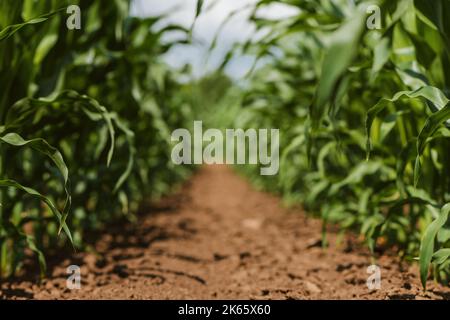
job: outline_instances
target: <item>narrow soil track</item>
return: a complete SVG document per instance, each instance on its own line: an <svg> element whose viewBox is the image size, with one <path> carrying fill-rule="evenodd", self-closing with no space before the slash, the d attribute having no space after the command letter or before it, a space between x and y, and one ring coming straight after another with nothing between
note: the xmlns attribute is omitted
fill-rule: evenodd
<svg viewBox="0 0 450 320"><path fill-rule="evenodd" d="M376 262L381 268L381 289L371 291L366 287L367 268L372 262L366 250L357 245L355 241L346 238L341 246L336 246L334 234L330 234L331 246L325 250L320 247L321 225L319 221L306 217L299 211L283 209L278 199L271 195L253 190L249 184L226 166L203 167L182 189L179 195L161 202L154 212L140 217L136 225L122 225L101 236L94 246L97 253L79 253L53 267L51 277L40 284L21 280L4 283L0 292L0 297L11 299L35 298L40 299L321 299L450 299L450 290L430 282L428 292L422 292L417 274L417 267L400 263L396 257L382 256ZM66 289L66 267L71 264L81 265L82 287L79 291Z"/></svg>

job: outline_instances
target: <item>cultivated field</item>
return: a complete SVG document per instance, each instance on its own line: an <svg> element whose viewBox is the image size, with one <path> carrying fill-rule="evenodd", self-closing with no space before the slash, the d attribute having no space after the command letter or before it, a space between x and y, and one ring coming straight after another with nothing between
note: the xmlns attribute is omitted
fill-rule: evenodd
<svg viewBox="0 0 450 320"><path fill-rule="evenodd" d="M131 1L84 0L74 1L1 0L0 5L0 255L0 297L8 299L349 299L449 299L450 271L450 0L351 1L343 0L256 0L231 12L216 32L212 42L205 44L196 39L197 22L213 10L217 1L196 1L189 27L165 20L169 14L138 17L130 14ZM182 69L169 64L165 58L173 48L204 45L212 56L226 36L227 25L243 12L254 31L248 40L234 44L214 71L202 76L194 76L189 64ZM240 57L251 57L254 64L243 80L230 76L228 66ZM276 19L263 14L280 6L289 9L290 16Z"/></svg>

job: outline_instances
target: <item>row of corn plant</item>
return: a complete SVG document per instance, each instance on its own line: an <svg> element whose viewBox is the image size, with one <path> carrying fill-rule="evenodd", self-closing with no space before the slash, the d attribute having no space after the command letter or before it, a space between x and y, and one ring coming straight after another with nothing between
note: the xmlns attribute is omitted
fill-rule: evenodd
<svg viewBox="0 0 450 320"><path fill-rule="evenodd" d="M302 203L306 209L322 218L325 244L327 226L338 224L342 233L349 229L359 231L373 254L392 247L405 259L420 259L420 277L425 288L431 263L436 278L448 283L450 272L450 226L448 222L450 195L450 0L355 1L333 0L262 0L257 2L249 19L256 29L255 36L226 55L224 66L234 55L249 54L269 62L251 72L234 125L245 128L264 127L280 128L281 150L280 174L275 177L260 177L258 168L248 167L244 169L256 184L282 194L289 203ZM274 5L290 6L293 14L282 19L269 19L260 12ZM370 27L377 17L379 7L379 28Z"/></svg>
<svg viewBox="0 0 450 320"><path fill-rule="evenodd" d="M0 110L0 279L13 275L33 253L40 263L42 276L45 272L44 252L61 249L68 241L75 247L80 247L86 231L102 228L108 222L125 217L131 220L139 205L146 197L158 196L169 191L170 186L189 175L190 168L176 167L170 161L170 131L191 123L192 109L178 92L181 86L176 80L177 75L162 62L161 56L174 45L186 43L190 40L190 30L174 25L156 28L163 16L144 18L131 17L129 13L130 1L82 0L77 1L35 0L2 0L0 4L0 81L1 85ZM78 5L81 13L81 29L70 30L66 23L73 11L67 10L69 5ZM181 40L166 42L161 37L168 32L182 33Z"/></svg>

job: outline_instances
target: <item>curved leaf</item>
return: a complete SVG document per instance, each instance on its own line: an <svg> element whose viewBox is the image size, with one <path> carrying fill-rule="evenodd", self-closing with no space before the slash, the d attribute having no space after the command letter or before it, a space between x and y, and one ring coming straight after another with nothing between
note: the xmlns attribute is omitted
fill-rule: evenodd
<svg viewBox="0 0 450 320"><path fill-rule="evenodd" d="M436 251L433 255L433 262L439 265L442 264L449 259L450 255L450 248L446 248Z"/></svg>
<svg viewBox="0 0 450 320"><path fill-rule="evenodd" d="M26 140L16 133L8 133L0 138L0 142L2 142L14 146L18 147L29 146L34 149L47 156L51 159L59 170L63 178L64 184L64 188L66 195L66 202L63 210L62 221L59 228L59 232L61 232L62 227L69 213L71 201L71 197L70 193L67 188L68 178L68 169L61 154L58 150L47 143L44 139L40 138Z"/></svg>
<svg viewBox="0 0 450 320"><path fill-rule="evenodd" d="M15 133L9 133L1 137L0 136L0 141L13 146L20 147L25 146L29 146L38 151L48 156L54 163L58 168L64 180L65 185L68 180L68 169L66 165L60 152L55 148L50 145L43 139L39 138L28 140L23 139L19 134Z"/></svg>
<svg viewBox="0 0 450 320"><path fill-rule="evenodd" d="M416 186L418 185L421 169L421 163L420 158L422 155L426 145L427 141L436 131L442 123L450 119L450 103L443 108L432 115L428 118L418 137L417 142L417 154L414 171L414 185Z"/></svg>
<svg viewBox="0 0 450 320"><path fill-rule="evenodd" d="M5 123L5 130L15 130L32 119L38 110L51 106L57 105L61 110L63 112L82 112L88 116L90 120L97 122L98 121L104 121L108 129L110 140L110 147L108 151L107 164L109 166L114 152L115 142L115 132L110 112L96 100L88 96L79 94L78 92L71 90L66 90L50 97L37 99L26 98L19 101L12 106L8 111ZM55 112L55 110L48 109L49 112Z"/></svg>
<svg viewBox="0 0 450 320"><path fill-rule="evenodd" d="M449 102L449 101L442 91L434 87L430 86L426 86L421 88L414 91L402 91L395 94L393 98L383 98L374 106L367 112L365 125L366 129L366 154L368 159L372 148L371 139L371 130L373 122L375 118L380 112L384 110L389 103L394 103L401 99L405 97L412 99L420 98L424 98L426 99L436 106L438 110L443 109Z"/></svg>
<svg viewBox="0 0 450 320"><path fill-rule="evenodd" d="M353 17L332 35L332 42L324 58L320 80L318 86L315 101L311 108L311 114L313 129L317 127L324 114L326 113L324 107L333 94L340 79L352 62L358 51L358 44L363 33L364 21L365 14L359 9Z"/></svg>
<svg viewBox="0 0 450 320"><path fill-rule="evenodd" d="M66 8L62 8L60 9L50 13L44 14L40 16L30 20L23 23L16 24L5 27L4 29L0 31L0 41L7 39L13 35L22 28L29 25L41 23L46 21L53 16L65 10L66 10Z"/></svg>
<svg viewBox="0 0 450 320"><path fill-rule="evenodd" d="M428 275L429 267L434 251L434 243L436 236L438 232L445 224L447 222L450 211L450 204L446 204L441 210L439 217L430 224L425 231L424 235L421 242L419 259L420 265L420 276L422 284L424 289L426 289L426 282Z"/></svg>
<svg viewBox="0 0 450 320"><path fill-rule="evenodd" d="M66 223L64 222L62 213L60 212L49 198L41 194L37 191L31 188L24 186L17 182L13 180L9 179L0 180L0 187L11 187L23 191L28 194L39 199L45 203L49 208L55 216L62 227L71 243L73 244L73 241L71 233Z"/></svg>

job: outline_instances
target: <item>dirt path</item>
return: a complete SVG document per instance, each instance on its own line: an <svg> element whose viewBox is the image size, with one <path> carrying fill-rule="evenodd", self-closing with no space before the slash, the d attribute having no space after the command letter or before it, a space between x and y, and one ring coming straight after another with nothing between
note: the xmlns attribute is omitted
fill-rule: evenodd
<svg viewBox="0 0 450 320"><path fill-rule="evenodd" d="M341 247L334 246L334 236L330 235L332 246L326 250L320 247L321 222L308 218L299 212L289 212L281 207L278 199L265 193L254 191L246 181L224 166L204 167L182 190L181 196L161 203L155 212L142 217L137 225L122 226L102 236L95 246L98 254L81 253L60 263L52 271L52 277L39 285L24 280L3 284L0 296L4 298L67 299L281 299L450 299L450 290L430 283L430 289L426 294L421 291L416 268L401 264L393 257L382 257L376 262L381 268L382 281L380 290L369 291L366 285L367 274L366 270L370 263L370 257L366 251L347 239ZM71 264L81 265L82 287L79 291L67 289L65 268Z"/></svg>

